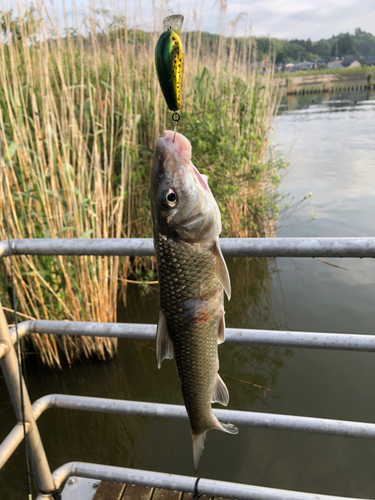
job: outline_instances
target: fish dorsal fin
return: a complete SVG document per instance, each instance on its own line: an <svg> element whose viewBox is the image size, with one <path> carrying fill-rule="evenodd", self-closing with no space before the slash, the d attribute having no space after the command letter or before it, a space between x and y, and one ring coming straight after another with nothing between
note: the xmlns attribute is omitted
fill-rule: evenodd
<svg viewBox="0 0 375 500"><path fill-rule="evenodd" d="M168 331L165 315L161 309L159 309L159 313L158 320L156 336L156 357L159 370L164 359L174 359L174 351L173 344Z"/></svg>
<svg viewBox="0 0 375 500"><path fill-rule="evenodd" d="M225 313L223 309L222 313L222 317L221 317L218 329L218 334L217 343L220 344L224 342L225 340Z"/></svg>
<svg viewBox="0 0 375 500"><path fill-rule="evenodd" d="M218 373L217 376L211 400L212 403L219 403L225 406L227 406L229 402L229 393L227 388L224 382L219 375Z"/></svg>
<svg viewBox="0 0 375 500"><path fill-rule="evenodd" d="M219 281L222 285L224 289L229 301L231 297L231 288L230 279L226 263L223 256L220 248L220 244L218 240L216 240L214 246L214 251L216 259L216 276Z"/></svg>

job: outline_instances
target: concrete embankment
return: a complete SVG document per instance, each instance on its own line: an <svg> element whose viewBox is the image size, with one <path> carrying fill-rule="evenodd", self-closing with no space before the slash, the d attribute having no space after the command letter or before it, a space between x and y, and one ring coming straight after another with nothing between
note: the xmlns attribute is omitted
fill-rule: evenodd
<svg viewBox="0 0 375 500"><path fill-rule="evenodd" d="M313 74L298 76L291 75L283 78L275 78L275 81L278 83L280 90L288 95L321 92L330 92L367 90L375 87L375 74L365 72L347 73L318 74L316 75Z"/></svg>

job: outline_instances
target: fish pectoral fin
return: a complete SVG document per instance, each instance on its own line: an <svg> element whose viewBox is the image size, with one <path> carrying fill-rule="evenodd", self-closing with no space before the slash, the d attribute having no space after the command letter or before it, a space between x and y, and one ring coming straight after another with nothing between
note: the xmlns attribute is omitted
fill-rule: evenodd
<svg viewBox="0 0 375 500"><path fill-rule="evenodd" d="M199 464L204 448L204 447L206 436L207 431L203 432L203 433L196 435L192 433L193 455L193 460L194 468L197 473L199 465Z"/></svg>
<svg viewBox="0 0 375 500"><path fill-rule="evenodd" d="M204 174L201 174L201 176L208 186L208 176Z"/></svg>
<svg viewBox="0 0 375 500"><path fill-rule="evenodd" d="M222 285L224 289L229 301L231 297L231 286L229 274L226 263L223 256L221 251L220 246L219 240L216 240L214 246L214 250L216 261L216 276L219 281Z"/></svg>
<svg viewBox="0 0 375 500"><path fill-rule="evenodd" d="M218 373L217 376L211 400L212 403L219 403L225 406L227 406L229 402L229 393L227 388L224 382Z"/></svg>
<svg viewBox="0 0 375 500"><path fill-rule="evenodd" d="M173 344L168 331L166 319L165 315L161 309L159 309L159 313L158 320L156 336L156 357L159 370L164 359L174 359L174 351Z"/></svg>
<svg viewBox="0 0 375 500"><path fill-rule="evenodd" d="M222 313L222 317L221 317L218 329L218 334L217 343L220 344L224 342L225 340L225 313L223 308Z"/></svg>

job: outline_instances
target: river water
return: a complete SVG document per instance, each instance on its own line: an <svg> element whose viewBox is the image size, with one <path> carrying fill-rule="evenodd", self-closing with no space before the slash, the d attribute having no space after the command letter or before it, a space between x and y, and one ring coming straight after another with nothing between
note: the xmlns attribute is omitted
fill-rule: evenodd
<svg viewBox="0 0 375 500"><path fill-rule="evenodd" d="M290 209L283 212L278 223L277 237L375 236L375 95L362 93L292 96L282 102L275 126L274 140L291 162L279 190ZM228 263L232 281L232 301L226 305L228 327L236 327L305 331L374 334L375 264L374 260L340 259L280 259L230 259ZM222 376L229 389L231 409L375 422L375 400L374 396L375 364L374 354L294 349L278 349L234 346L223 344L219 349ZM217 432L209 432L199 472L202 477L311 492L366 498L373 497L375 488L373 466L375 459L375 442L367 440L312 435L296 432L242 427L237 437ZM105 415L51 409L39 419L41 434L52 469L66 462L76 460L188 475L193 475L190 432L187 422ZM118 356L110 363L85 362L63 372L43 369L29 359L27 369L28 383L32 401L45 394L58 393L180 404L182 399L173 361L165 361L160 371L156 366L153 342L120 341ZM128 308L120 313L119 321L155 323L157 318L158 297L156 288L142 298L137 287L129 285ZM0 474L0 498L16 500L26 497L23 451L21 446ZM0 379L0 440L12 428L14 419L3 379Z"/></svg>

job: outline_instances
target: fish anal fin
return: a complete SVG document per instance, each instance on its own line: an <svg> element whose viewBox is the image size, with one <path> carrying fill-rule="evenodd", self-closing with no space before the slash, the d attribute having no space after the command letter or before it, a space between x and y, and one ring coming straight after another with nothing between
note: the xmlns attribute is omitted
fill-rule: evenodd
<svg viewBox="0 0 375 500"><path fill-rule="evenodd" d="M238 434L239 430L236 426L230 423L223 423L216 419L216 422L214 427L212 428L231 434Z"/></svg>
<svg viewBox="0 0 375 500"><path fill-rule="evenodd" d="M224 382L218 373L217 376L214 388L211 399L212 404L213 403L219 403L225 406L227 406L229 402L229 393L227 388Z"/></svg>
<svg viewBox="0 0 375 500"><path fill-rule="evenodd" d="M195 472L199 471L198 470L199 464L204 448L206 436L207 431L204 432L196 435L197 434L192 433L193 455L193 461Z"/></svg>
<svg viewBox="0 0 375 500"><path fill-rule="evenodd" d="M224 342L225 340L225 313L223 309L222 311L222 315L219 324L218 330L218 334L217 343L220 344Z"/></svg>
<svg viewBox="0 0 375 500"><path fill-rule="evenodd" d="M214 250L216 261L216 276L218 280L222 285L224 289L229 301L231 297L231 286L229 274L226 263L223 256L221 251L220 246L219 240L216 240L214 246Z"/></svg>
<svg viewBox="0 0 375 500"><path fill-rule="evenodd" d="M173 344L168 331L166 319L165 315L161 309L159 309L159 313L158 320L156 336L156 357L159 370L164 359L174 359L174 351Z"/></svg>

